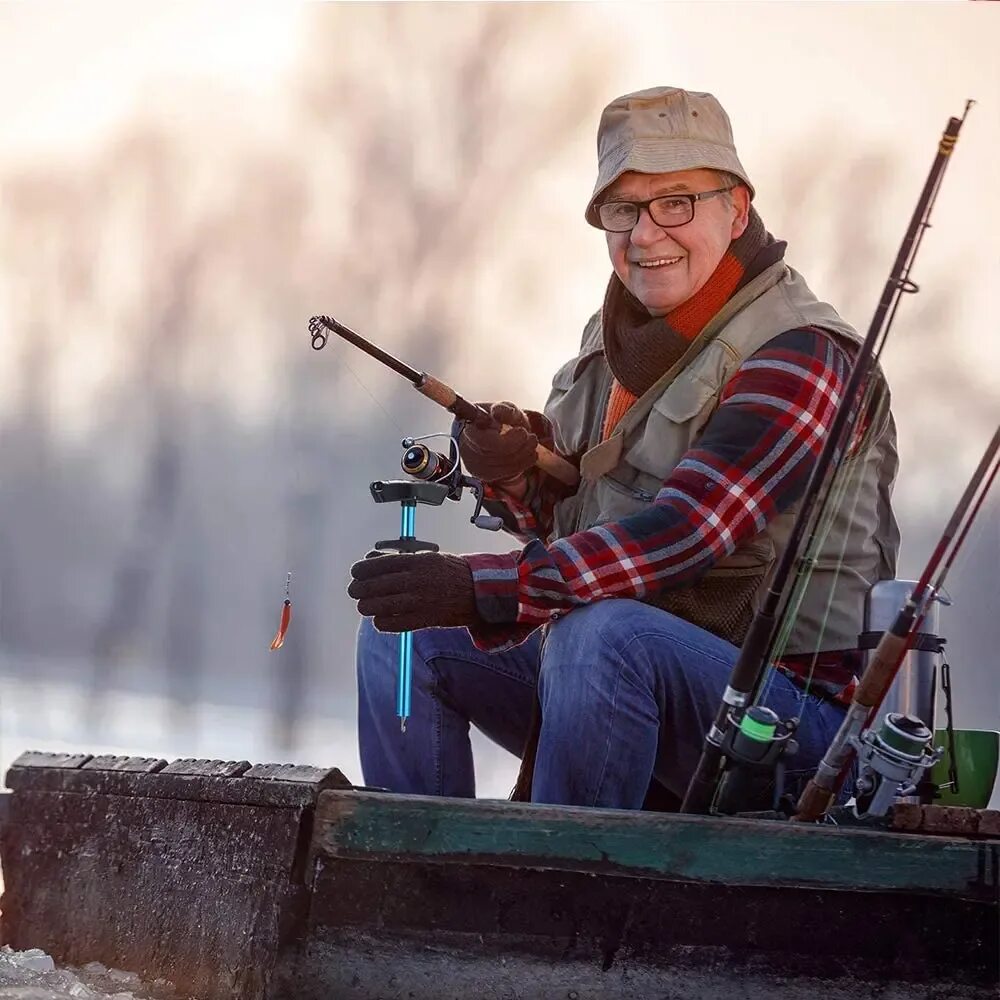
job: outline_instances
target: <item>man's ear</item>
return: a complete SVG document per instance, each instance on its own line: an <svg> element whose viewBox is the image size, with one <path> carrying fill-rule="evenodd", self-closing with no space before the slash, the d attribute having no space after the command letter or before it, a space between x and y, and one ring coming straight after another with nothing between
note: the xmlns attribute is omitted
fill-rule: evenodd
<svg viewBox="0 0 1000 1000"><path fill-rule="evenodd" d="M741 184L735 187L731 193L734 208L736 213L732 225L731 238L735 239L742 235L748 225L750 205L750 196L748 188Z"/></svg>

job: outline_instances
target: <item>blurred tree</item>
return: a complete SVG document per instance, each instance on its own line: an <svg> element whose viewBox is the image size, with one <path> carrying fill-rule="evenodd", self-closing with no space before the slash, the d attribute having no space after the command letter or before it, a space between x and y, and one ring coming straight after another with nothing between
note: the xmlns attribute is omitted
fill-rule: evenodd
<svg viewBox="0 0 1000 1000"><path fill-rule="evenodd" d="M1000 417L1000 383L988 366L972 365L962 349L961 291L967 279L958 262L930 270L930 243L939 237L931 228L911 274L921 289L916 295L904 295L882 358L893 394L893 407L899 432L901 463L893 501L903 534L898 577L911 580L919 575ZM849 135L827 123L797 143L784 158L773 225L778 236L788 239L793 267L804 258L807 279L865 334L910 217L889 215L886 207L901 176L911 177L912 199L904 211L913 213L923 180L914 164L899 163L885 147L859 151L850 157L831 155L831 151L852 148ZM1000 695L983 702L982 691L997 688L989 673L990 652L1000 641L996 573L1000 552L1000 501L996 497L982 510L969 542L950 577L948 588L956 600L942 615L942 630L948 641L948 656L955 668L956 725L994 727L1000 710Z"/></svg>
<svg viewBox="0 0 1000 1000"><path fill-rule="evenodd" d="M373 392L359 388L346 354L317 356L306 347L305 319L330 308L426 369L446 373L448 354L469 325L478 268L503 266L492 241L503 206L524 195L536 170L557 155L602 99L607 52L556 9L477 6L442 11L420 5L396 8L330 6L311 9L304 73L292 98L286 142L245 127L205 85L191 90L183 116L140 115L113 143L65 172L33 169L7 177L0 221L18 266L10 271L12 327L25 352L24 395L3 427L5 455L21 463L0 488L22 528L3 537L3 643L16 637L29 649L92 650L91 723L105 691L122 685L167 692L181 709L192 701L204 662L201 696L260 703L259 680L273 685L273 743L291 750L311 679L342 718L353 715L349 661L356 618L343 592L346 565L386 531L386 513L367 503L367 481L388 474L399 460L393 444L372 441ZM266 652L287 568L294 572L295 623L280 657ZM390 377L392 422L408 425L428 405ZM69 385L86 419L72 448L63 432ZM338 513L346 495L353 510L349 527ZM69 317L76 335L62 351Z"/></svg>
<svg viewBox="0 0 1000 1000"><path fill-rule="evenodd" d="M851 156L833 156L830 151L853 148L848 134L827 122L812 136L804 137L776 161L782 164L772 224L778 237L787 239L793 267L801 260L809 282L864 334L870 322L919 195L923 177L915 165L900 163L886 147L855 151ZM955 448L957 438L986 443L1000 413L1000 382L988 368L969 364L962 348L961 297L964 275L957 261L928 276L930 245L918 253L911 277L920 285L918 295L903 295L882 360L894 394L894 407L904 449L913 441L920 444L905 455L901 482L916 489L942 476L962 476L980 446ZM912 200L905 203L905 215L890 215L886 208L902 175L912 178ZM896 498L902 506L914 499L905 488ZM925 240L930 244L937 237L932 227Z"/></svg>
<svg viewBox="0 0 1000 1000"><path fill-rule="evenodd" d="M443 374L449 353L462 338L477 270L488 265L492 234L503 207L521 198L537 167L558 154L602 98L604 77L583 54L594 44L586 40L572 58L552 51L548 41L565 22L549 8L490 5L450 9L447 19L428 5L315 7L300 89L304 148L315 165L312 226L329 233L309 256L307 286L313 300L390 349L405 347L405 356L424 370ZM355 628L354 615L338 593L348 565L387 532L388 511L352 512L351 531L329 532L343 488L337 474L351 470L360 496L367 483L359 482L358 449L366 447L363 436L332 433L333 428L359 425L359 415L344 414L354 366L333 363L351 350L335 343L318 357L301 354L302 337L289 358L287 448L300 470L289 482L285 516L290 560L296 568L296 610L304 597L299 627L278 680L278 738L284 746L294 728L308 664L320 666L319 684L327 688L329 663L347 660ZM531 98L531 82L520 91L510 77L512 66L525 67L544 39L544 92ZM400 421L415 419L423 404L400 380L389 385L392 411ZM307 630L323 616L314 596L326 593L326 608L340 605L342 615L327 616L325 633ZM337 578L323 587L325 567L338 566ZM526 72L530 82L541 66ZM348 654L331 658L333 648Z"/></svg>

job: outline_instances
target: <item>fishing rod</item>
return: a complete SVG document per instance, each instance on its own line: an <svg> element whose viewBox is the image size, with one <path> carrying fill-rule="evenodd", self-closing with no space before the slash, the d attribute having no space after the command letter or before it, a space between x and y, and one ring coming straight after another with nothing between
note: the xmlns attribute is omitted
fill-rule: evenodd
<svg viewBox="0 0 1000 1000"><path fill-rule="evenodd" d="M829 432L809 478L796 519L760 607L750 625L715 718L705 737L700 759L686 791L680 811L688 813L706 813L711 810L724 760L737 760L732 750L734 732L741 731L751 739L754 726L742 726L752 697L770 657L782 599L794 571L800 567L800 553L808 548L832 489L831 470L841 456L846 456L862 406L858 405L870 382L902 294L918 292L919 288L908 276L923 235L945 170L972 102L967 101L961 118L950 118L939 142L938 149L870 325L856 357Z"/></svg>
<svg viewBox="0 0 1000 1000"><path fill-rule="evenodd" d="M505 430L490 415L487 410L468 401L458 394L449 386L430 375L416 370L375 345L332 317L320 315L312 317L308 324L314 350L321 350L328 341L328 331L336 334L406 379L423 395L455 415L458 420L471 423L478 427ZM539 443L536 450L536 465L552 477L569 486L577 486L580 476L577 467Z"/></svg>
<svg viewBox="0 0 1000 1000"><path fill-rule="evenodd" d="M895 714L888 716L878 733L868 730L921 626L928 607L942 589L944 581L990 489L1000 467L1000 432L998 428L964 491L917 584L890 626L883 634L868 663L840 727L817 770L798 800L795 819L806 822L820 819L832 803L846 775L852 754L857 751L862 763L858 785L859 815L881 815L897 794L911 794L921 774L941 756L928 750L932 734L922 720Z"/></svg>

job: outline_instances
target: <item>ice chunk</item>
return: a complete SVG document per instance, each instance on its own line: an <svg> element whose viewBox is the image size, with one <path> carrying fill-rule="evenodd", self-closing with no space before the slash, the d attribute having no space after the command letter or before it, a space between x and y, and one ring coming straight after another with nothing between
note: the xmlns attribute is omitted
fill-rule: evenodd
<svg viewBox="0 0 1000 1000"><path fill-rule="evenodd" d="M21 952L13 952L9 955L11 963L20 968L36 972L52 972L55 968L55 964L52 958L40 949L29 949Z"/></svg>

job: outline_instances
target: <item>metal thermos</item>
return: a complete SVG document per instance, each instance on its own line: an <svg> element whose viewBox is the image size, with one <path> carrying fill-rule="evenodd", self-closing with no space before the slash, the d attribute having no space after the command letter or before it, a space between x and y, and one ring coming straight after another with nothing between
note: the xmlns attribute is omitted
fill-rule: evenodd
<svg viewBox="0 0 1000 1000"><path fill-rule="evenodd" d="M904 658L899 671L878 712L873 728L890 712L918 718L933 732L935 725L935 708L938 671L942 663L944 642L939 633L940 603L947 603L941 594L929 602L918 634ZM893 622L916 585L916 581L886 580L877 583L870 589L865 610L865 631L860 638L860 647L866 651L866 662L882 634Z"/></svg>

